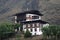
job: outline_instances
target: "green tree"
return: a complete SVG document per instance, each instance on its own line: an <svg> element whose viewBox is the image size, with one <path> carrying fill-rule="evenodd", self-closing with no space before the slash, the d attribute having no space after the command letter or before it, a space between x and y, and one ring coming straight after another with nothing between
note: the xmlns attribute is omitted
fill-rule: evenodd
<svg viewBox="0 0 60 40"><path fill-rule="evenodd" d="M27 38L32 36L32 35L29 31L28 29L24 34L24 37Z"/></svg>
<svg viewBox="0 0 60 40"><path fill-rule="evenodd" d="M14 32L14 28L13 24L7 23L4 23L0 24L0 38L4 38L10 36L10 33L14 33L15 31Z"/></svg>
<svg viewBox="0 0 60 40"><path fill-rule="evenodd" d="M18 28L22 25L18 24L15 24L14 28L18 30L20 29Z"/></svg>
<svg viewBox="0 0 60 40"><path fill-rule="evenodd" d="M57 40L57 39L60 35L60 26L52 25L53 26L43 27L42 29L43 35L49 38L50 36L52 40L53 37L57 38L55 39Z"/></svg>

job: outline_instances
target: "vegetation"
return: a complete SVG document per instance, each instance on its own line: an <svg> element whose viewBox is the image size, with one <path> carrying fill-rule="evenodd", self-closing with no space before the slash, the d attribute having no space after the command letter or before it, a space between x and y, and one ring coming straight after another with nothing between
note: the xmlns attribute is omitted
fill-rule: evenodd
<svg viewBox="0 0 60 40"><path fill-rule="evenodd" d="M20 40L21 35L20 34L16 34L16 38L15 36L16 40Z"/></svg>
<svg viewBox="0 0 60 40"><path fill-rule="evenodd" d="M51 25L53 26L45 27L42 28L43 36L47 38L45 39L52 39L56 40L54 39L58 40L60 37L60 26L55 26Z"/></svg>
<svg viewBox="0 0 60 40"><path fill-rule="evenodd" d="M9 37L14 34L15 31L14 28L13 24L7 23L4 23L0 24L0 39L6 38Z"/></svg>
<svg viewBox="0 0 60 40"><path fill-rule="evenodd" d="M32 35L29 31L28 29L24 34L24 37L27 38L32 36Z"/></svg>
<svg viewBox="0 0 60 40"><path fill-rule="evenodd" d="M16 24L8 23L0 23L0 39L2 40L2 39L10 37L15 35L15 29L19 30L20 24Z"/></svg>
<svg viewBox="0 0 60 40"><path fill-rule="evenodd" d="M15 29L19 30L20 24L15 24L14 27Z"/></svg>

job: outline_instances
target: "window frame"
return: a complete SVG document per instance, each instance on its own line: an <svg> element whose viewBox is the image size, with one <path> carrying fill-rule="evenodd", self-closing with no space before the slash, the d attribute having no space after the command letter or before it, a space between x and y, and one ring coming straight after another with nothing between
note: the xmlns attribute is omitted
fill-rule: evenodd
<svg viewBox="0 0 60 40"><path fill-rule="evenodd" d="M36 23L36 26L39 27L39 23Z"/></svg>
<svg viewBox="0 0 60 40"><path fill-rule="evenodd" d="M29 27L32 25L28 24L28 28Z"/></svg>
<svg viewBox="0 0 60 40"><path fill-rule="evenodd" d="M37 28L35 28L35 31L37 31Z"/></svg>
<svg viewBox="0 0 60 40"><path fill-rule="evenodd" d="M34 25L36 24L32 24L32 27L36 26Z"/></svg>

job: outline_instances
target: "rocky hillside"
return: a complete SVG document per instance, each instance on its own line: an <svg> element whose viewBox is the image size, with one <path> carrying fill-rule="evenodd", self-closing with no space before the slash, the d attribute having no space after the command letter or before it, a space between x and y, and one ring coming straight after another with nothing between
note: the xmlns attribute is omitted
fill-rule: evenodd
<svg viewBox="0 0 60 40"><path fill-rule="evenodd" d="M39 5L41 9L41 11L40 9L41 13L43 13L44 14L43 19L47 21L51 24L58 24L59 26L60 22L60 0L41 0L40 2L39 0Z"/></svg>
<svg viewBox="0 0 60 40"><path fill-rule="evenodd" d="M57 24L60 25L60 0L39 0L36 2L36 0L29 0L29 1L26 1L26 0L0 0L0 20L1 22L4 22L4 21L12 21L11 19L13 18L12 15L22 11L22 10L25 10L27 7L31 9L36 9L39 10L41 13L45 15L42 17L43 20L48 21L50 24ZM26 5L26 2L28 2L31 3L29 5ZM37 4L39 5L37 6ZM29 6L29 5L31 5ZM33 6L32 6L33 5ZM30 7L31 6L31 7Z"/></svg>

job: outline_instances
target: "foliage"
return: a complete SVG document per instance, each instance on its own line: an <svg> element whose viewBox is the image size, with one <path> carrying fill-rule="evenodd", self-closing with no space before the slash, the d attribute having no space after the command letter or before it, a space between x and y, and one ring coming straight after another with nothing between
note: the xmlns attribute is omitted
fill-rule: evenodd
<svg viewBox="0 0 60 40"><path fill-rule="evenodd" d="M56 37L57 39L59 35L60 37L60 26L51 25L53 26L43 27L42 29L43 35L49 38L51 35L51 38Z"/></svg>
<svg viewBox="0 0 60 40"><path fill-rule="evenodd" d="M9 24L5 23L1 23L3 24L0 24L0 38L2 38L10 36L10 34L14 33L14 28L13 24L7 23Z"/></svg>
<svg viewBox="0 0 60 40"><path fill-rule="evenodd" d="M24 34L24 37L27 38L32 36L32 35L29 31L28 29Z"/></svg>
<svg viewBox="0 0 60 40"><path fill-rule="evenodd" d="M20 31L22 31L23 28L21 24L15 24L14 28L18 30L19 30L19 26L20 27Z"/></svg>
<svg viewBox="0 0 60 40"><path fill-rule="evenodd" d="M15 30L17 27L17 30L20 26L20 24L15 24Z"/></svg>
<svg viewBox="0 0 60 40"><path fill-rule="evenodd" d="M45 35L49 36L50 34L50 29L47 27L43 27L45 28L42 28L43 35L44 35L47 36Z"/></svg>
<svg viewBox="0 0 60 40"><path fill-rule="evenodd" d="M23 31L23 28L24 27L20 26L20 31L24 32Z"/></svg>
<svg viewBox="0 0 60 40"><path fill-rule="evenodd" d="M20 40L21 35L19 34L16 35L16 40Z"/></svg>

